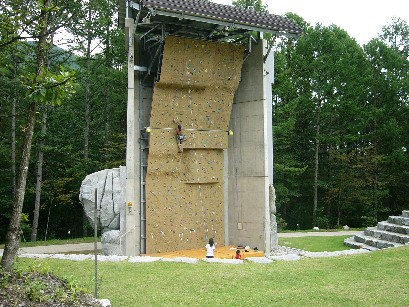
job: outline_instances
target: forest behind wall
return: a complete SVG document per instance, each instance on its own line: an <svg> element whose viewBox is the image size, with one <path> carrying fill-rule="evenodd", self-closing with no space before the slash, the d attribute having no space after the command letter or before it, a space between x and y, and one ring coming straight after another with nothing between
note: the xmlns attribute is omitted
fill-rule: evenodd
<svg viewBox="0 0 409 307"><path fill-rule="evenodd" d="M311 26L304 23L300 17L289 14L303 26L306 32L297 40L284 39L278 44L275 56L276 83L273 87L274 104L274 180L277 193L277 204L282 224L291 229L318 227L325 228L338 227L345 225L352 227L375 226L377 221L384 220L389 215L396 214L400 215L402 210L408 208L409 182L409 30L407 22L397 18L392 19L380 35L361 47L345 31L334 25L327 27L319 25Z"/></svg>

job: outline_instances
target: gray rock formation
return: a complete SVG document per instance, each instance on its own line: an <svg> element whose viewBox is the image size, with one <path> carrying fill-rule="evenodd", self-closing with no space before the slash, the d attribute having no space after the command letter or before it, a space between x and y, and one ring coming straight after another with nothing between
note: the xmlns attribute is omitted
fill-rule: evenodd
<svg viewBox="0 0 409 307"><path fill-rule="evenodd" d="M122 255L121 244L120 230L108 230L110 231L105 231L102 235L101 239L102 245L102 250L104 255Z"/></svg>
<svg viewBox="0 0 409 307"><path fill-rule="evenodd" d="M97 225L101 229L102 235L101 241L103 246L103 251L105 255L121 255L120 237L121 221L124 221L124 215L121 211L125 210L125 190L126 168L122 166L119 168L104 170L86 176L81 185L79 198L83 206L85 212L92 226L94 226L95 190L97 188L97 208L99 211Z"/></svg>
<svg viewBox="0 0 409 307"><path fill-rule="evenodd" d="M270 240L270 246L272 251L274 251L278 246L278 234L276 216L276 211L275 198L276 198L274 186L271 184L269 185L270 213L270 223L271 227Z"/></svg>

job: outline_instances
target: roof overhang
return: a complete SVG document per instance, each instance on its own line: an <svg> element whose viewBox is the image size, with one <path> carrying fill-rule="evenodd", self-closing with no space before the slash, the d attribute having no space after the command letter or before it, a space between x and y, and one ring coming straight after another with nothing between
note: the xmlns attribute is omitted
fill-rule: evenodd
<svg viewBox="0 0 409 307"><path fill-rule="evenodd" d="M147 29L151 29L154 25L159 23L168 25L175 34L184 35L188 33L193 36L209 38L216 37L221 37L225 38L230 36L241 35L252 31L290 36L298 36L303 31L300 27L288 19L284 17L226 5L217 4L209 1L193 0L120 0L120 13L119 11L120 24L124 22L125 17L133 18L138 26L142 32Z"/></svg>

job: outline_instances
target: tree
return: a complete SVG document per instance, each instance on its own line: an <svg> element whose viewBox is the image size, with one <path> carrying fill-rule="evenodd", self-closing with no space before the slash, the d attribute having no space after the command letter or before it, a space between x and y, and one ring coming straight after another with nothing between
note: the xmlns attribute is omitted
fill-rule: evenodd
<svg viewBox="0 0 409 307"><path fill-rule="evenodd" d="M267 12L269 10L268 9L267 5L262 2L262 0L233 0L232 3L233 6L239 7L247 9L251 9L255 11L263 12Z"/></svg>
<svg viewBox="0 0 409 307"><path fill-rule="evenodd" d="M293 187L298 187L299 191L293 193L292 200L298 199L298 208L294 207L296 214L295 219L302 220L305 228L306 218L301 216L306 214L307 203L312 203L311 226L329 226L331 221L328 215L331 211L331 203L327 203L326 213L323 201L331 182L331 153L340 149L353 150L361 137L364 122L354 119L363 112L366 101L366 88L368 80L365 76L365 72L370 70L360 46L341 29L335 26L325 27L318 24L313 28L296 18L299 23L306 28L304 33L296 42L283 40L286 45L282 45L276 54L276 83L273 90L277 96L275 108L276 122L275 135L276 139L275 148L284 152L276 153L275 157L281 156L287 161L293 161L288 165L304 171L297 172L299 179L292 183ZM284 168L278 167L277 171L278 181ZM280 142L286 134L285 141L288 145L284 148ZM289 222L294 228L295 221ZM310 183L310 189L305 185Z"/></svg>
<svg viewBox="0 0 409 307"><path fill-rule="evenodd" d="M7 44L0 49L0 136L1 140L0 145L0 195L3 195L0 199L0 241L4 240L12 205L12 196L15 192L17 183L16 174L17 163L16 156L19 152L20 148L16 141L20 136L20 119L25 112L23 89L20 83L20 76L27 71L22 64L25 60L25 54L32 49L28 46L17 41L12 44ZM7 27L6 29L0 28L1 42L7 40L18 27L18 22L12 19L6 12L1 15L0 27Z"/></svg>
<svg viewBox="0 0 409 307"><path fill-rule="evenodd" d="M37 37L37 56L35 72L27 78L26 84L30 101L26 126L24 129L24 139L17 186L14 196L12 213L6 237L6 242L1 264L5 270L10 270L19 247L21 233L20 222L24 199L30 155L37 109L37 103L44 101L55 102L60 102L65 93L71 90L69 84L71 77L68 73L63 72L59 75L51 75L45 68L46 58L47 40L49 33L49 26L48 22L51 14L56 8L53 4L52 0L43 0L38 3L37 14L32 16L34 21L31 37ZM10 41L12 43L17 36L9 35L12 37Z"/></svg>
<svg viewBox="0 0 409 307"><path fill-rule="evenodd" d="M119 33L118 29L115 29L116 22L113 17L117 11L117 2L106 0L88 0L83 2L84 12L81 19L70 27L69 31L75 36L74 43L78 48L78 51L81 55L78 60L79 68L79 74L81 81L77 98L82 100L84 106L80 107L84 110L83 117L83 146L82 148L83 160L82 164L84 168L85 175L89 173L97 170L95 166L98 162L99 158L98 146L92 146L91 142L99 141L101 145L109 145L110 121L110 116L115 112L110 112L112 96L116 95L117 91L111 92L112 85L114 81L111 76L117 74L118 70L115 66L119 64L114 62L116 54L112 51L117 48L119 42L115 40ZM94 135L100 131L93 131L92 124L97 121L100 126L93 127L96 129L105 126L105 133L103 141ZM84 211L83 216L83 235L86 237L88 221ZM105 95L101 93L101 89L105 90ZM98 112L106 110L104 115ZM110 151L106 150L103 154L104 155ZM114 40L115 44L111 44ZM108 83L107 79L111 79ZM119 87L118 91L122 91Z"/></svg>
<svg viewBox="0 0 409 307"><path fill-rule="evenodd" d="M374 218L383 216L389 212L397 213L405 208L408 195L408 162L407 145L409 141L408 135L409 131L408 120L409 109L407 103L409 99L409 26L404 20L394 18L391 23L383 28L383 32L379 37L372 40L365 46L365 51L371 64L372 85L370 89L369 103L374 111L370 123L372 142L376 153L383 157L383 162L379 167L379 177L388 192L383 198L383 204L379 203L374 208L370 215Z"/></svg>
<svg viewBox="0 0 409 307"><path fill-rule="evenodd" d="M296 117L298 105L297 96L297 90L292 78L293 57L297 40L290 37L282 37L276 41L275 48L276 49L274 58L276 78L273 87L273 118L274 140L274 185L276 189L277 197L276 203L279 216L284 220L288 221L289 216L297 215L296 211L303 210L299 207L300 202L295 202L296 199L300 199L302 195L302 182L300 179L307 170L307 166L301 162L299 148L295 149L294 147L297 142L294 138L297 134L298 129L297 124ZM294 20L306 30L308 26L303 19L295 14L290 14L291 18ZM289 227L294 227L301 222L302 218L294 218L295 222Z"/></svg>
<svg viewBox="0 0 409 307"><path fill-rule="evenodd" d="M47 110L47 105L45 105L42 111L42 122L40 136L38 156L37 165L37 173L35 195L36 193L32 226L31 241L34 242L37 240L37 235L39 215L40 211L41 193L42 183L43 177L42 172L43 174L44 152L44 140L46 132Z"/></svg>
<svg viewBox="0 0 409 307"><path fill-rule="evenodd" d="M41 113L37 113L31 151L45 154L42 174L40 200L36 202L36 171L33 166L28 169L22 214L29 214L35 228L36 203L39 207L37 231L37 238L66 238L69 229L72 236L82 236L81 229L83 225L81 217L83 212L82 207L78 199L78 191L82 181L87 174L103 169L124 165L126 138L126 90L126 54L124 50L124 34L116 25L115 15L117 3L110 0L94 0L93 5L97 14L93 15L91 53L89 69L90 73L89 82L90 102L88 159L84 161L84 138L79 136L84 135L84 118L87 74L86 45L86 27L82 25L87 19L87 13L77 18L68 18L68 22L64 21L64 25L75 29L79 32L72 36L79 44L69 45L77 48L76 52L55 47L49 49L47 44L46 60L51 66L43 72L51 78L60 74L60 64L64 67L65 71L73 69L77 72L74 80L79 84L74 95L64 97L64 103L57 107L49 107L47 114L47 134L41 133ZM16 166L19 167L19 158L21 154L26 114L33 97L28 95L33 87L32 82L35 70L37 42L28 42L25 38L21 38L0 50L0 182L0 243L4 241L12 210L12 165L10 161L12 144L16 145ZM16 96L16 142L11 141L12 111L12 101ZM48 105L48 98L42 98L38 97L36 110L42 112L42 106ZM71 10L86 13L87 2L68 2L72 5L82 4L81 11L76 7ZM19 55L16 75L11 54ZM53 22L62 23L57 17L63 15L58 11L53 10ZM28 223L23 224L25 238L29 238ZM33 28L24 37L38 37ZM66 42L55 37L54 43L59 44ZM33 165L36 158L33 153L29 163ZM30 12L38 14L36 8L32 7ZM61 2L65 11L70 8ZM14 17L11 9L10 18Z"/></svg>

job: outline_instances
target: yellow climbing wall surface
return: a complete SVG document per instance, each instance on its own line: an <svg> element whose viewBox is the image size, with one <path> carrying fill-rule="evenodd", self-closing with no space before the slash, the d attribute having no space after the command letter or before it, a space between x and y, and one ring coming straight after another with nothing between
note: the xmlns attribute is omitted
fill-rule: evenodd
<svg viewBox="0 0 409 307"><path fill-rule="evenodd" d="M244 50L243 46L169 36L165 40L160 82L155 83L150 122L151 131L146 184L146 253L154 253L199 248L203 248L211 236L220 245L224 245L224 204L223 171L224 157L223 150L228 147L228 128L233 100L240 78ZM182 132L188 137L183 144L183 153L178 153L175 129L179 120L182 125Z"/></svg>

